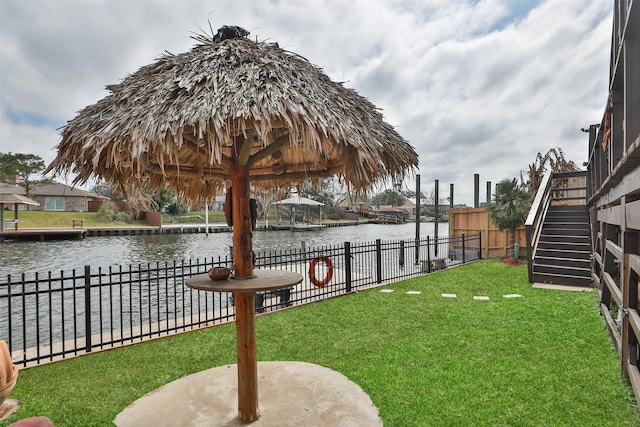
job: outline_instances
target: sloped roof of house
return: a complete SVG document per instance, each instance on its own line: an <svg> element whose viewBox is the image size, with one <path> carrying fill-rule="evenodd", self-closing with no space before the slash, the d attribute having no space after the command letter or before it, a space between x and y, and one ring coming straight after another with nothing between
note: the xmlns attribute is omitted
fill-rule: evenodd
<svg viewBox="0 0 640 427"><path fill-rule="evenodd" d="M31 196L46 196L69 197L77 197L100 198L108 198L106 197L77 188L76 188L60 183L53 183L49 184L44 184L36 186L31 190Z"/></svg>
<svg viewBox="0 0 640 427"><path fill-rule="evenodd" d="M19 185L10 184L6 183L0 183L0 194L5 194L22 195L26 195L26 191L25 188Z"/></svg>
<svg viewBox="0 0 640 427"><path fill-rule="evenodd" d="M359 194L354 197L347 196L336 205L338 207L348 207L356 205L368 205L369 201L366 196L367 195Z"/></svg>
<svg viewBox="0 0 640 427"><path fill-rule="evenodd" d="M414 208L416 205L416 199L414 198L406 198L402 206L402 207L409 208Z"/></svg>

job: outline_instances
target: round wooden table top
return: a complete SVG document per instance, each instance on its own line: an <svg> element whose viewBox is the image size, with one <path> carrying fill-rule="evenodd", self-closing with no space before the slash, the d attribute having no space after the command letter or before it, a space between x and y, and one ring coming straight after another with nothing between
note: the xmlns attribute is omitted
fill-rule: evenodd
<svg viewBox="0 0 640 427"><path fill-rule="evenodd" d="M186 285L191 288L200 290L220 292L232 292L253 293L263 291L275 290L294 286L303 281L303 276L298 273L284 270L266 270L254 270L254 277L249 278L237 279L232 276L225 280L215 281L206 274L194 276L186 280Z"/></svg>

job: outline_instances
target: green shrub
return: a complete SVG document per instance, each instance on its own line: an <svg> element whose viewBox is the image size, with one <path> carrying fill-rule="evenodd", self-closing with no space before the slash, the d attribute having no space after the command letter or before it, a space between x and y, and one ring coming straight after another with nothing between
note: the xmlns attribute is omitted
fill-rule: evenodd
<svg viewBox="0 0 640 427"><path fill-rule="evenodd" d="M132 218L127 213L120 211L118 207L114 203L109 201L104 203L99 209L96 215L97 220L104 223L111 223L115 222L124 223L132 223Z"/></svg>
<svg viewBox="0 0 640 427"><path fill-rule="evenodd" d="M133 222L133 221L130 215L124 212L120 211L116 215L114 219L114 222L124 223L129 224Z"/></svg>

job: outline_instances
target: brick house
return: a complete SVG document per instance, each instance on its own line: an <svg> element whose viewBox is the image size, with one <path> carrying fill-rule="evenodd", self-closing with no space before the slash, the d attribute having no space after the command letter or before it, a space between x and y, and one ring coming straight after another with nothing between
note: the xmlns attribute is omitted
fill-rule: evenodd
<svg viewBox="0 0 640 427"><path fill-rule="evenodd" d="M78 211L82 212L93 211L97 211L103 202L109 200L107 197L103 196L80 189L71 187L60 183L55 183L51 184L44 184L36 186L31 190L30 195L32 199L40 204L38 210L55 211Z"/></svg>

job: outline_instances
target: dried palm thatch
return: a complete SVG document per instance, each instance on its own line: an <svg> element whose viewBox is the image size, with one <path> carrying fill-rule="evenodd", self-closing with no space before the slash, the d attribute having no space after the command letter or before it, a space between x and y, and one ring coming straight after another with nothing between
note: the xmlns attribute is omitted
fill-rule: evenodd
<svg viewBox="0 0 640 427"><path fill-rule="evenodd" d="M376 181L399 178L417 167L417 155L412 147L387 123L374 105L356 92L330 80L319 68L300 56L280 48L276 43L259 42L243 37L216 42L203 34L194 37L198 43L188 52L176 55L167 54L108 88L111 94L82 110L62 128L57 157L47 169L57 174L71 173L76 175L74 183L83 183L94 177L101 178L125 188L135 186L158 189L164 186L175 189L185 200L200 201L220 192L230 180L230 174L240 159L249 167L251 182L281 185L331 175L340 175L353 189L365 189ZM251 149L241 154L233 136L238 135L251 144Z"/></svg>
<svg viewBox="0 0 640 427"><path fill-rule="evenodd" d="M249 181L285 185L291 182L338 174L355 189L363 189L381 179L395 179L417 166L417 153L382 117L375 106L352 90L330 80L320 69L301 57L272 44L250 40L243 29L223 27L213 39L201 36L195 37L199 43L189 52L177 55L168 54L124 79L122 83L108 87L112 94L83 110L63 128L57 156L47 171L76 173L75 182L83 182L95 176L117 184L122 188L139 187L159 189L165 186L175 189L183 199L197 201L207 199L231 182L234 186L225 209L233 224L234 276L247 290L235 294L238 365L238 417L246 424L258 419L257 364L255 348L255 292L282 286L263 272L261 277L253 274L253 264L251 204L249 200ZM290 286L302 281L293 273L287 280Z"/></svg>
<svg viewBox="0 0 640 427"><path fill-rule="evenodd" d="M545 155L538 153L534 162L528 166L528 171L521 171L521 182L526 183L528 192L535 195L546 172L549 170L553 172L574 172L582 170L572 160L566 160L563 150L559 147L549 149ZM564 181L557 181L554 185L560 187L563 183ZM527 175L529 180L525 180L523 175Z"/></svg>

